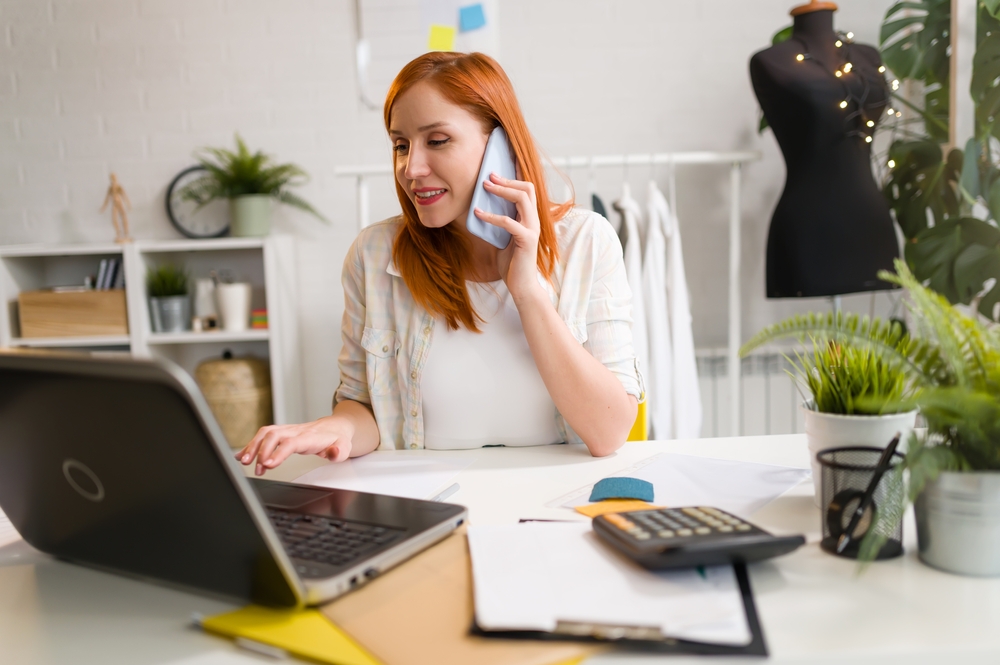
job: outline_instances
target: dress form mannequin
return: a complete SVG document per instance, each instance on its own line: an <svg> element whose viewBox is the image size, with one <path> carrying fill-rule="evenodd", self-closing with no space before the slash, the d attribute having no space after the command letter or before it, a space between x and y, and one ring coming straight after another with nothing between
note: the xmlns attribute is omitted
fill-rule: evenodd
<svg viewBox="0 0 1000 665"><path fill-rule="evenodd" d="M876 276L880 269L891 270L899 249L888 206L871 173L870 137L886 111L889 95L877 50L836 35L833 25L834 3L815 2L792 9L794 20L792 38L755 54L750 60L750 73L755 93L784 157L787 169L786 185L772 217L767 246L767 298L826 296L890 288Z"/></svg>

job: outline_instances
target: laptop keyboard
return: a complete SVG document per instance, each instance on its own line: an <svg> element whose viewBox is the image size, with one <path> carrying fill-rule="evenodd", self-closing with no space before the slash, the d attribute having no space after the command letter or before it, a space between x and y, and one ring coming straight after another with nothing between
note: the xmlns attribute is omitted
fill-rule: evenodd
<svg viewBox="0 0 1000 665"><path fill-rule="evenodd" d="M400 538L404 532L399 529L345 521L332 518L267 508L267 513L289 555L294 558L341 567L348 564Z"/></svg>

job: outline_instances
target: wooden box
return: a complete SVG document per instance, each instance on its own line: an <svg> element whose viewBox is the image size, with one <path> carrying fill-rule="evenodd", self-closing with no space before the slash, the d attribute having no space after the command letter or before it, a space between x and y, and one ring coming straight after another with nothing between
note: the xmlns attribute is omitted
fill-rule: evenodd
<svg viewBox="0 0 1000 665"><path fill-rule="evenodd" d="M125 289L61 292L42 290L19 293L18 304L21 338L120 335L128 335Z"/></svg>

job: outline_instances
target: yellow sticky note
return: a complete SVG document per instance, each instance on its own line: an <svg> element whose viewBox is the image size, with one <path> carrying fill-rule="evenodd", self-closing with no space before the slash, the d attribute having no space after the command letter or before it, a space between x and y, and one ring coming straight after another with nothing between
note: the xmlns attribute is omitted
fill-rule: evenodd
<svg viewBox="0 0 1000 665"><path fill-rule="evenodd" d="M456 28L451 26L437 25L431 25L428 40L428 48L432 51L453 51L454 47Z"/></svg>
<svg viewBox="0 0 1000 665"><path fill-rule="evenodd" d="M318 611L313 609L294 611L277 610L252 605L241 609L202 620L202 626L205 630L225 636L240 637L283 649L294 655L314 661L334 665L380 665L375 659Z"/></svg>
<svg viewBox="0 0 1000 665"><path fill-rule="evenodd" d="M604 514L625 512L636 510L650 510L657 509L662 507L642 501L631 499L611 499L574 507L577 512L591 518Z"/></svg>

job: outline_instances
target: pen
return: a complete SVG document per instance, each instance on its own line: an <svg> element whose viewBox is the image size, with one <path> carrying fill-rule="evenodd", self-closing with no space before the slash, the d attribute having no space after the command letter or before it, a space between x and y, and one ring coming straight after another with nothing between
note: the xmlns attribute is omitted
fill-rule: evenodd
<svg viewBox="0 0 1000 665"><path fill-rule="evenodd" d="M872 477L851 519L847 528L839 537L836 550L838 554L842 553L852 541L853 533L865 511L871 503L876 488L885 472L889 467L902 434L898 432L881 454Z"/></svg>

